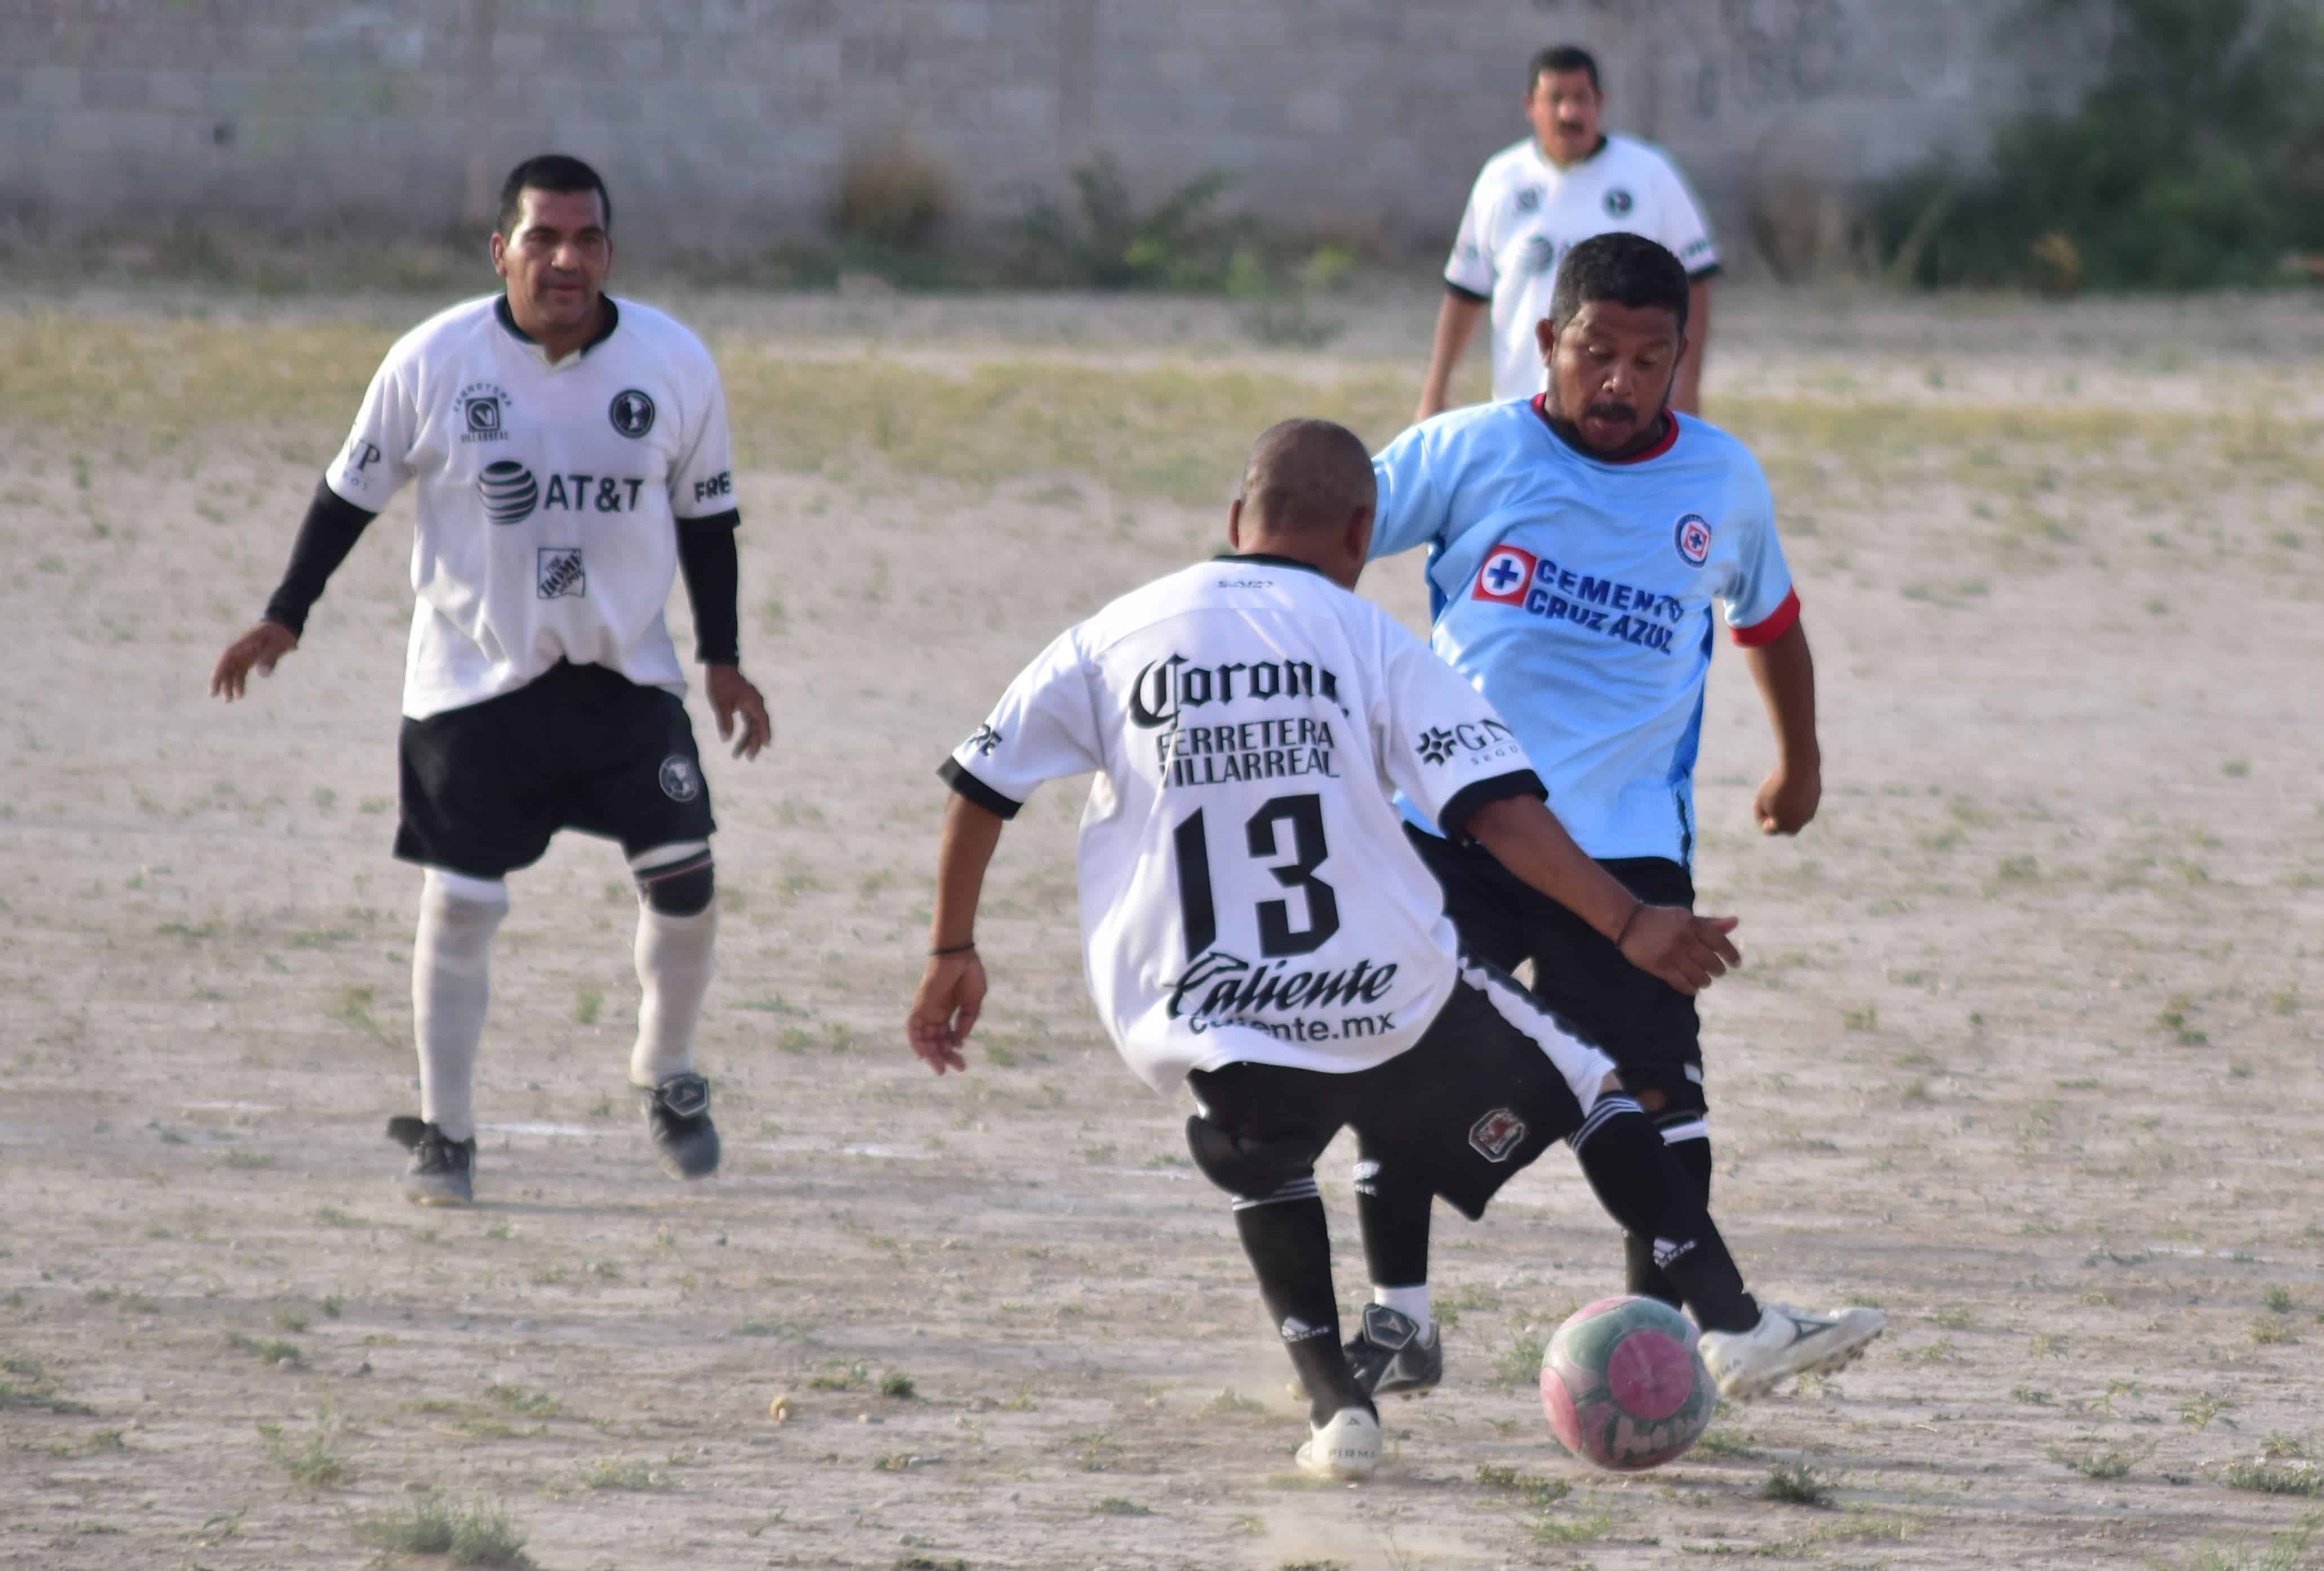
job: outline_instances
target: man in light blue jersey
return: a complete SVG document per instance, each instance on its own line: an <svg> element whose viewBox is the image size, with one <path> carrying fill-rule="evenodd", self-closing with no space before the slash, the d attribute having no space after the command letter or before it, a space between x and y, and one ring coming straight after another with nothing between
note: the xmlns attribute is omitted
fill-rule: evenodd
<svg viewBox="0 0 2324 1571"><path fill-rule="evenodd" d="M1763 472L1748 450L1726 432L1669 408L1674 377L1685 356L1690 279L1675 254L1635 234L1586 239L1567 254L1536 340L1550 376L1542 395L1459 409L1408 429L1374 459L1379 500L1373 556L1427 547L1435 651L1467 676L1515 731L1571 836L1641 903L1692 906L1692 782L1719 607L1764 696L1780 753L1754 808L1764 832L1794 835L1814 816L1821 791L1812 662ZM1698 1022L1692 992L1625 964L1616 945L1441 829L1408 799L1401 804L1412 839L1446 889L1448 912L1472 953L1506 969L1531 961L1536 994L1574 1033L1609 1053L1692 1186L1707 1199L1712 1167ZM1350 1355L1377 1394L1432 1385L1443 1370L1425 1288L1429 1197L1398 1173L1367 1162L1357 1181L1377 1303ZM1677 1301L1650 1237L1627 1236L1628 1291ZM1869 1309L1823 1316L1788 1311L1782 1334L1803 1338Z"/></svg>

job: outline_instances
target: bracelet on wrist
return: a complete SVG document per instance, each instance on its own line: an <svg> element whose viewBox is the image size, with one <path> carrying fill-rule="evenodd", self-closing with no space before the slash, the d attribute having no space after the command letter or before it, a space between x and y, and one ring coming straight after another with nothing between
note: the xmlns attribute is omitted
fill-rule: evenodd
<svg viewBox="0 0 2324 1571"><path fill-rule="evenodd" d="M973 951L977 947L973 940L956 945L932 948L928 952L931 957L940 957Z"/></svg>
<svg viewBox="0 0 2324 1571"><path fill-rule="evenodd" d="M1626 940L1628 933L1638 917L1646 907L1646 903L1642 899L1635 899L1633 907L1613 940L1618 950Z"/></svg>

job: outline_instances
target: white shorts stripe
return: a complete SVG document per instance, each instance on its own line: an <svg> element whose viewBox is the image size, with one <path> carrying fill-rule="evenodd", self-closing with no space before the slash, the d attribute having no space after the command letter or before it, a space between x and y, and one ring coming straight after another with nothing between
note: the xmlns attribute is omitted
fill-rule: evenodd
<svg viewBox="0 0 2324 1571"><path fill-rule="evenodd" d="M1308 1199L1320 1199L1320 1191L1314 1177L1310 1175L1286 1183L1270 1194L1258 1198L1236 1197L1232 1203L1232 1209L1238 1211L1248 1208Z"/></svg>
<svg viewBox="0 0 2324 1571"><path fill-rule="evenodd" d="M1698 1117L1684 1123L1663 1127L1660 1132L1665 1144L1674 1144L1692 1140L1709 1140L1707 1118Z"/></svg>
<svg viewBox="0 0 2324 1571"><path fill-rule="evenodd" d="M1565 1080L1586 1116L1597 1106L1603 1081L1618 1069L1609 1056L1573 1036L1510 978L1463 958L1460 965L1461 979L1484 996L1502 1017L1536 1043Z"/></svg>
<svg viewBox="0 0 2324 1571"><path fill-rule="evenodd" d="M1569 1146L1578 1153L1587 1142L1604 1124L1623 1114L1639 1114L1643 1112L1633 1099L1625 1095L1610 1094L1602 1098L1583 1123L1568 1139Z"/></svg>

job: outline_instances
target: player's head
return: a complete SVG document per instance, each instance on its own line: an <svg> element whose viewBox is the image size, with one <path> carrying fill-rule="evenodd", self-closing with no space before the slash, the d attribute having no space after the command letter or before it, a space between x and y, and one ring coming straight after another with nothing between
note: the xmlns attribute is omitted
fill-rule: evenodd
<svg viewBox="0 0 2324 1571"><path fill-rule="evenodd" d="M1345 427L1320 419L1290 419L1268 427L1255 441L1229 519L1229 543L1235 551L1286 556L1314 565L1343 586L1353 589L1369 555L1378 497L1371 459L1362 442Z"/></svg>
<svg viewBox="0 0 2324 1571"><path fill-rule="evenodd" d="M599 174L583 161L559 153L533 156L516 166L503 183L496 228L490 245L496 271L507 280L510 305L521 326L537 336L570 331L595 323L602 288L612 262L610 197Z"/></svg>
<svg viewBox="0 0 2324 1571"><path fill-rule="evenodd" d="M1590 157L1599 148L1604 100L1597 62L1588 51L1572 45L1556 45L1543 51L1531 60L1525 106L1545 156L1563 167Z"/></svg>
<svg viewBox="0 0 2324 1571"><path fill-rule="evenodd" d="M1639 235L1618 233L1595 236L1575 245L1560 262L1548 316L1537 325L1536 338L1548 372L1548 411L1573 427L1590 451L1616 456L1655 439L1686 342L1690 280L1680 260L1664 246Z"/></svg>

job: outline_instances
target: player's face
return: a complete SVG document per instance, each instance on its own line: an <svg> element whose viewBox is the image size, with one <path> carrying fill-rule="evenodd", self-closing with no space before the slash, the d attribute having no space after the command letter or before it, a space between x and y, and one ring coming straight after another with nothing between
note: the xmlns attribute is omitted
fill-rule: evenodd
<svg viewBox="0 0 2324 1571"><path fill-rule="evenodd" d="M1545 73L1537 77L1526 100L1526 110L1545 156L1561 166L1586 159L1598 148L1603 98L1585 70Z"/></svg>
<svg viewBox="0 0 2324 1571"><path fill-rule="evenodd" d="M521 326L539 338L593 326L603 285L610 268L612 247L597 192L558 192L528 189L522 193L521 215L511 234L493 237L493 254L496 271L507 280L511 308Z"/></svg>
<svg viewBox="0 0 2324 1571"><path fill-rule="evenodd" d="M1662 434L1662 418L1684 345L1674 312L1663 307L1632 308L1611 301L1586 302L1561 331L1545 318L1537 326L1537 336L1549 372L1549 411L1576 427L1583 446L1593 454L1615 457L1652 442Z"/></svg>

